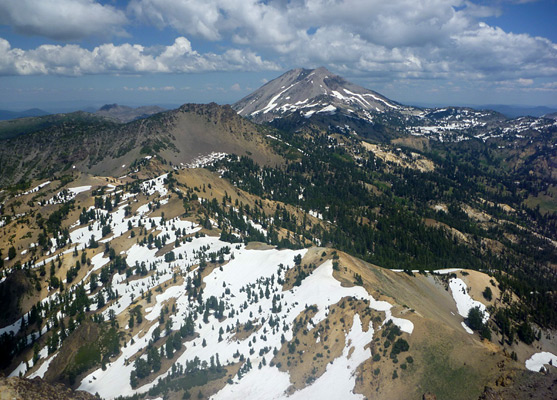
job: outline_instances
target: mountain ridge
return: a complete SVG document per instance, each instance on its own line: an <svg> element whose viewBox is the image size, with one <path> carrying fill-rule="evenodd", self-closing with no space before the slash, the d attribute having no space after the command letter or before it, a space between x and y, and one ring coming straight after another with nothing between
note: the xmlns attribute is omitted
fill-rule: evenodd
<svg viewBox="0 0 557 400"><path fill-rule="evenodd" d="M0 110L0 121L5 120L9 120L21 118L32 117L43 116L52 114L48 112L38 108L32 108L22 111Z"/></svg>
<svg viewBox="0 0 557 400"><path fill-rule="evenodd" d="M135 108L114 103L115 104L106 104L99 108L94 114L111 118L112 118L120 122L125 123L140 119L146 118L158 113L166 111L164 108L157 106L141 106Z"/></svg>
<svg viewBox="0 0 557 400"><path fill-rule="evenodd" d="M32 121L18 120L22 123L30 122L34 127L27 133L14 137L13 122L8 121L7 131L8 138L3 140L0 150L0 184L41 176L47 177L53 174L73 169L104 175L109 174L122 175L128 172L131 165L145 157L159 154L169 163L179 166L188 164L198 157L214 153L235 153L241 155L250 154L259 164L279 164L283 160L265 145L267 138L263 132L268 129L257 125L239 116L230 107L211 104L186 104L177 109L158 113L149 117L122 124L106 117L82 112L42 118L53 118L53 122L44 128L41 119Z"/></svg>
<svg viewBox="0 0 557 400"><path fill-rule="evenodd" d="M325 388L345 399L359 392L369 398L419 398L426 392L436 393L438 399L477 399L487 385L491 393L502 389L494 382L505 382L505 391L527 371L499 346L467 332L455 298L459 292L450 286L451 282L463 281L473 300L503 308L499 280L474 270L448 270L437 273L386 270L331 247L319 247L312 235L293 249L278 249L266 242L300 240L295 231L316 232L331 225L324 217L269 198L264 199L241 189L239 184L219 175L226 162L213 169L177 170L138 182L132 177L95 177L85 174L75 176L73 182L53 182L10 201L18 212L39 211L49 221L60 214L56 205L41 207L39 203L66 190L77 195L61 200L60 209L68 208L69 214L61 220L61 230L70 229L71 244L57 240L47 249L30 246L41 231L39 221L21 216L8 223L4 237L17 234L18 253L6 266L32 262L28 273L41 299L56 294L54 275L76 298L77 317L62 303L72 296L62 296L43 312L49 328L37 341L40 355L35 359L31 350L18 355L7 371L56 382L61 380L76 388L108 398L145 392L155 396L169 391L175 399L202 392L203 396L261 398L270 393L282 398L312 394ZM12 326L20 338L38 328L28 307ZM512 343L522 363L537 349ZM330 388L331 370L344 374L333 392ZM40 265L48 268L51 261L61 265L42 278ZM194 385L188 380L199 375L208 377L207 384ZM85 347L102 352L88 364ZM493 289L493 298L487 301L481 293L485 286ZM56 325L51 321L60 306L63 311ZM91 246L90 235L107 244ZM101 238L102 220L111 230ZM148 159L144 171L156 160ZM78 245L77 257L71 249ZM77 269L76 261L85 260Z"/></svg>

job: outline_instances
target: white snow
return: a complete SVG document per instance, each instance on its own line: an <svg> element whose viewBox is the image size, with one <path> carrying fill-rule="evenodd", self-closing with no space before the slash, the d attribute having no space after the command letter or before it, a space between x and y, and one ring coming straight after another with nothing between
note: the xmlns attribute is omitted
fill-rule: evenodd
<svg viewBox="0 0 557 400"><path fill-rule="evenodd" d="M486 310L486 306L482 303L478 301L472 299L467 292L467 287L465 283L459 278L450 278L449 285L459 313L462 317L467 318L469 311L473 308L478 307L483 314L483 323L486 323L489 318L489 315Z"/></svg>
<svg viewBox="0 0 557 400"><path fill-rule="evenodd" d="M22 376L27 370L26 362L22 361L15 370L10 373L8 377L16 377L20 375L20 372Z"/></svg>
<svg viewBox="0 0 557 400"><path fill-rule="evenodd" d="M328 105L323 108L320 110L316 112L321 113L331 113L337 110L338 109L334 106L332 105Z"/></svg>
<svg viewBox="0 0 557 400"><path fill-rule="evenodd" d="M238 384L230 385L225 386L221 391L212 396L212 400L252 399L268 400L275 399L280 399L285 397L284 392L290 384L290 378L288 373L279 371L281 370L268 366L260 369L254 368L243 377Z"/></svg>
<svg viewBox="0 0 557 400"><path fill-rule="evenodd" d="M32 360L26 361L22 361L15 370L10 373L8 377L15 377L20 375L20 372L23 376L25 374L28 368L26 367L32 368L34 365ZM31 374L30 378L37 376L42 377L46 371L50 363L55 356L53 356L48 360L44 361L40 368L35 373ZM36 361L39 362L45 359L48 355L48 347L44 346L39 352L39 359ZM46 366L43 365L46 364Z"/></svg>
<svg viewBox="0 0 557 400"><path fill-rule="evenodd" d="M35 372L30 375L29 376L30 379L37 377L43 378L51 362L57 357L58 353L56 353L42 363L40 367Z"/></svg>
<svg viewBox="0 0 557 400"><path fill-rule="evenodd" d="M435 270L434 272L438 274L448 274L457 272L463 269L459 268L446 268L448 269L443 269Z"/></svg>
<svg viewBox="0 0 557 400"><path fill-rule="evenodd" d="M15 334L14 335L18 333L21 328L21 318L19 319L13 323L0 329L0 335L4 334L5 333L13 332Z"/></svg>
<svg viewBox="0 0 557 400"><path fill-rule="evenodd" d="M41 188L46 186L47 185L51 183L51 181L47 181L40 184L32 189L21 194L22 195L26 195L32 193L38 192Z"/></svg>
<svg viewBox="0 0 557 400"><path fill-rule="evenodd" d="M99 393L101 397L111 399L120 396L129 396L135 393L142 393L149 389L140 388L134 391L131 387L129 377L133 368L133 363L127 363L128 359L139 351L146 347L151 337L154 330L159 324L155 323L143 337L139 339L139 334L133 337L134 343L128 342L126 346L122 348L122 355L112 363L108 364L105 372L100 368L86 376L82 381L78 389L87 391L91 393Z"/></svg>
<svg viewBox="0 0 557 400"><path fill-rule="evenodd" d="M83 186L71 188L66 189L60 192L49 200L48 200L47 204L58 204L66 202L75 198L77 194L90 190L92 186L88 185L87 186Z"/></svg>
<svg viewBox="0 0 557 400"><path fill-rule="evenodd" d="M245 398L266 400L285 399L299 400L314 399L364 399L363 395L353 393L356 376L356 370L359 365L371 356L370 352L364 348L372 341L374 332L371 323L367 332L363 332L360 317L356 313L351 329L346 338L345 346L342 355L328 364L326 370L315 382L301 390L294 392L290 397L284 393L290 385L289 373L282 372L276 368L267 366L260 369L253 369L235 385L228 385L214 396L213 400L226 399L245 399Z"/></svg>
<svg viewBox="0 0 557 400"><path fill-rule="evenodd" d="M74 196L78 194L86 191L91 190L91 185L87 185L85 186L76 187L72 188L68 188L68 191L74 195Z"/></svg>
<svg viewBox="0 0 557 400"><path fill-rule="evenodd" d="M255 111L251 113L252 116L256 115L259 113L263 112L263 114L265 114L274 109L277 105L275 102L281 95L290 89L294 86L300 82L296 82L280 92L272 98L271 99L267 105L267 106L260 110Z"/></svg>
<svg viewBox="0 0 557 400"><path fill-rule="evenodd" d="M142 189L149 195L153 195L157 191L161 196L165 196L168 192L168 191L164 185L164 180L167 178L168 174L165 174L153 179L142 182Z"/></svg>
<svg viewBox="0 0 557 400"><path fill-rule="evenodd" d="M554 366L552 367L557 367L557 357L555 354L548 352L540 352L532 355L525 363L526 368L531 371L540 372L541 368L545 366L550 364Z"/></svg>
<svg viewBox="0 0 557 400"><path fill-rule="evenodd" d="M208 361L212 355L218 354L222 364L236 361L233 355L236 351L248 355L251 347L255 352L251 357L252 365L261 362L259 351L266 347L280 347L281 336L284 332L286 340L292 339L292 330L282 331L282 325L290 327L296 317L310 305L317 306L317 313L312 319L314 326L326 318L330 306L336 304L347 296L369 301L371 308L385 312L385 321L391 319L406 332L412 332L413 324L409 321L391 316L391 304L373 299L364 288L360 286L345 288L332 276L332 261L328 260L319 267L297 287L283 293L277 281L278 276L285 272L295 255L304 255L307 250L246 250L242 244L234 248L234 258L221 268L215 268L204 280L206 286L203 295L205 302L211 295L225 302L225 315L233 309L236 313L233 318L228 318L221 322L210 315L208 323L204 323L200 314L196 319L196 331L200 336L187 344L186 350L176 361L182 364L198 356L201 361ZM362 347L371 341L373 329L363 332L358 318L348 338L355 349L350 358L347 357L349 346L342 356L330 365L323 378L317 380L305 396L311 396L324 391L331 376L343 373L342 384L336 389L343 397L350 396L354 383L353 373L358 365L370 356ZM129 379L116 379L117 375L128 377L132 366L125 366L122 360L134 353L126 348L124 354L104 371L99 370L83 380L80 387L93 393L97 391L104 397L110 398L135 393L129 386ZM256 394L266 386L268 392L279 399L289 383L288 375L266 366L256 372L248 373L233 389L244 387L257 398L265 398ZM174 327L178 326L181 317L191 312L194 306L187 297L184 284L168 288L164 293L155 297L155 303L145 311L147 320L153 320L158 317L163 302L175 297L177 312ZM181 266L182 271L194 261L193 254L203 247L216 251L230 244L213 237L203 237L182 245L173 251L177 254L181 254L185 257L172 264ZM266 326L266 340L257 340L261 334L261 329L242 341L232 340L233 332L223 334L223 340L219 341L219 327L245 323L249 321ZM114 306L115 311L120 312L129 304L129 293L136 295L143 284L153 278L135 280L128 287L124 282L124 276L115 275L112 286L121 293L128 290L119 300L120 306ZM156 249L151 250L135 245L128 253L128 264L133 265L134 261L157 260L154 256ZM267 281L272 292L268 299L263 296L256 301L249 300L245 289L249 286L254 294L264 287ZM280 381L281 390L271 389L262 382L261 386L250 384L260 380L263 376ZM157 267L158 273L157 284L173 277L170 269L162 270L164 263ZM280 296L281 311L273 314L271 310L274 295ZM279 317L281 326L273 328L266 324L271 316ZM146 392L155 382L139 388L136 392ZM200 344L204 338L208 344L205 348ZM231 292L227 296L224 292L225 288ZM267 353L268 362L273 357ZM228 396L224 391L221 396ZM160 376L168 375L168 371ZM229 394L234 398L237 394ZM281 271L279 264L284 266ZM270 283L271 276L274 283Z"/></svg>
<svg viewBox="0 0 557 400"><path fill-rule="evenodd" d="M145 392L157 384L157 380L134 390L128 382L134 364L126 362L147 345L166 301L175 299L176 312L172 317L172 329L177 329L188 314L194 317L197 337L186 343L184 352L175 362L183 365L196 357L207 362L217 353L223 365L237 362L236 351L248 356L255 367L242 378L234 378L236 385L229 385L219 396L235 397L237 393L258 398L283 398L290 381L289 375L267 365L257 368L263 357L270 363L273 348L280 348L282 334L287 341L293 338L292 325L294 320L310 306L316 306L316 313L307 327L309 331L326 318L331 307L348 298L366 301L370 308L384 313L384 322L391 320L405 332L412 333L414 326L410 320L392 317L391 303L375 300L362 286L344 287L333 276L332 259L320 265L296 287L284 292L279 281L293 265L294 256L304 256L308 250L247 250L243 244L233 244L221 241L218 237L205 236L177 241L176 230L180 229L187 236L201 229L194 223L176 218L164 221L159 217L146 217L150 207L142 204L134 215L125 216L126 200L110 213L105 210L94 209L95 213L102 214L111 228L111 234L101 240L101 227L98 219L90 222L88 227L74 223L70 235L73 246L64 252L72 252L75 246L84 247L92 235L103 243L129 232L128 221L135 228L139 223L168 244L175 243L172 250L176 256L175 261L167 262L155 246L134 244L122 253L130 267L144 265L150 272L145 276L136 275L130 280L123 274L114 273L110 285L118 297L102 310L105 319L111 309L118 315L126 311L141 294L149 291L153 294L151 303L144 311L144 319L155 323L150 329L135 336L133 345L129 341L118 358L106 366L106 370L97 369L82 380L79 389L100 394L105 399ZM333 376L342 381L333 389L336 398L362 398L353 394L357 367L371 355L364 348L372 339L374 332L371 326L364 333L359 317L355 316L353 326L347 337L347 345L342 355L328 365L326 372L310 386L293 396L314 398L331 392L327 388ZM195 276L200 258L222 251L225 264L212 270L204 279L203 301L207 302L212 295L224 305L225 320L217 320L212 309L206 322L197 310L198 304L190 299L186 290L187 280ZM149 195L168 195L164 182L166 174L142 183L143 192ZM91 255L92 266L83 281L110 262L99 249L97 255ZM248 322L260 327L243 340L234 339L236 328ZM54 356L47 359L45 354L41 359L42 364L32 376L43 376ZM265 229L258 223L248 219L249 224L265 234ZM12 325L1 330L19 330L20 321ZM172 282L176 272L183 276L183 281ZM26 366L24 362L13 373L25 372ZM74 196L80 189L74 188L67 193ZM159 294L153 290L158 286L164 290ZM170 374L169 370L162 372L161 379ZM278 304L280 308L273 310L273 303ZM271 317L279 322L270 324ZM168 198L159 199L163 205ZM208 346L201 345L204 339ZM96 303L90 309L96 310ZM219 334L221 327L225 333Z"/></svg>
<svg viewBox="0 0 557 400"><path fill-rule="evenodd" d="M370 93L363 94L363 96L366 96L371 97L376 100L383 103L384 104L391 108L398 109L399 107L389 103L383 99L380 98Z"/></svg>
<svg viewBox="0 0 557 400"><path fill-rule="evenodd" d="M212 152L206 155L200 156L194 159L189 163L185 164L185 168L202 168L206 166L214 164L217 161L224 159L228 154L223 152Z"/></svg>
<svg viewBox="0 0 557 400"><path fill-rule="evenodd" d="M256 223L250 219L249 219L244 215L243 217L245 222L249 224L258 231L266 236L267 234L267 230L263 228L262 224Z"/></svg>
<svg viewBox="0 0 557 400"><path fill-rule="evenodd" d="M328 364L325 373L320 377L311 385L299 391L288 397L288 399L298 400L315 399L365 399L363 395L353 393L356 377L356 370L359 365L371 356L370 352L364 348L372 341L374 332L370 322L367 332L363 332L359 315L355 314L352 328L347 336L342 356L334 360L332 363ZM349 352L353 348L352 354Z"/></svg>
<svg viewBox="0 0 557 400"><path fill-rule="evenodd" d="M461 324L464 329L467 333L472 334L474 333L472 329L471 329L466 325L464 321L462 321Z"/></svg>
<svg viewBox="0 0 557 400"><path fill-rule="evenodd" d="M309 210L310 211L308 213L312 216L321 220L323 220L323 216L322 214L318 212L313 210Z"/></svg>
<svg viewBox="0 0 557 400"><path fill-rule="evenodd" d="M343 100L347 99L347 98L337 91L332 90L334 91L332 91L332 96L337 98L341 100Z"/></svg>

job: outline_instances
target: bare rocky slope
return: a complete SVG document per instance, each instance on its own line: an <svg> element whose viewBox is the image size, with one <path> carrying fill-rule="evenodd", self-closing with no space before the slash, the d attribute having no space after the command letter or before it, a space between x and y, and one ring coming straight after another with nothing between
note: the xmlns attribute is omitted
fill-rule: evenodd
<svg viewBox="0 0 557 400"><path fill-rule="evenodd" d="M160 154L167 162L177 165L186 165L199 157L214 153L234 153L240 155L250 155L259 163L274 165L281 162L281 158L272 152L266 144L265 128L260 127L239 116L228 106L220 106L213 103L207 105L187 104L175 110L160 113L150 117L125 124L120 124L85 113L80 113L60 116L45 128L35 122L31 131L2 141L0 148L0 181L2 185L36 177L46 177L72 169L99 174L120 176L126 174L133 163L145 157Z"/></svg>
<svg viewBox="0 0 557 400"><path fill-rule="evenodd" d="M89 393L81 391L74 391L62 384L50 384L39 378L35 379L28 379L16 377L10 378L0 377L0 398L14 400L93 400L99 398Z"/></svg>

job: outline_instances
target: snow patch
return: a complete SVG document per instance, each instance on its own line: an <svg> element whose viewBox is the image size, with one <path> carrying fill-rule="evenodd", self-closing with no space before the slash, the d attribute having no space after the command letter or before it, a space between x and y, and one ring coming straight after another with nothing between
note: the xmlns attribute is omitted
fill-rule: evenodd
<svg viewBox="0 0 557 400"><path fill-rule="evenodd" d="M473 308L478 307L483 314L483 323L485 324L489 318L489 315L486 310L486 306L482 303L478 301L472 299L467 292L467 286L461 279L457 278L450 278L449 285L459 313L463 317L467 319L469 311Z"/></svg>
<svg viewBox="0 0 557 400"><path fill-rule="evenodd" d="M555 354L548 352L539 352L531 356L525 363L526 368L531 371L538 372L547 365L552 365L553 367L557 367L557 357Z"/></svg>

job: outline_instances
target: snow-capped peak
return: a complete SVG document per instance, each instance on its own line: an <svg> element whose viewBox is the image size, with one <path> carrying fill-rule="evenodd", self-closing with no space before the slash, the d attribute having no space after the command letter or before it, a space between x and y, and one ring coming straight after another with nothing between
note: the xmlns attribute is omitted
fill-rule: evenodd
<svg viewBox="0 0 557 400"><path fill-rule="evenodd" d="M336 112L359 116L368 120L370 114L402 109L400 105L375 92L351 83L337 75L333 74L323 67L312 70L304 69L294 69L269 82L232 106L241 115L251 118L257 122L263 122L298 112L307 117L321 113L332 113Z"/></svg>

